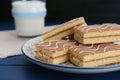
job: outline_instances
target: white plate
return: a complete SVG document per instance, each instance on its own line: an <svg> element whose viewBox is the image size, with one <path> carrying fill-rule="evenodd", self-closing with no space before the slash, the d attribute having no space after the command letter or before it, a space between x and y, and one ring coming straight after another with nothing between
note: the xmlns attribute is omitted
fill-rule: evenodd
<svg viewBox="0 0 120 80"><path fill-rule="evenodd" d="M109 72L113 71L120 70L120 64L112 65L108 66L96 67L80 67L67 64L62 64L56 65L45 62L42 61L35 58L34 57L33 53L34 51L34 45L38 43L42 42L42 38L41 37L38 37L34 38L26 42L22 47L22 51L24 55L25 55L27 59L34 63L39 65L40 66L53 70L65 72L72 73L81 73L79 74L84 73L84 74L93 73L102 73Z"/></svg>

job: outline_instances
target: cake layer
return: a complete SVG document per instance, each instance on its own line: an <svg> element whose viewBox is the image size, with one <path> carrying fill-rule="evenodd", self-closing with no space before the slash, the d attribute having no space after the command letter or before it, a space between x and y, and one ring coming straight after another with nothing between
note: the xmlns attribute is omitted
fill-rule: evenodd
<svg viewBox="0 0 120 80"><path fill-rule="evenodd" d="M120 37L120 25L116 24L106 24L108 23L100 25L94 25L86 26L82 27L84 26L75 27L74 30L75 36L76 34L80 37L86 38L93 37L98 37L103 36L101 37L106 36L110 36L119 35Z"/></svg>
<svg viewBox="0 0 120 80"><path fill-rule="evenodd" d="M83 17L79 17L81 18L77 18L72 20L60 25L53 29L49 31L42 34L43 39L45 42L51 40L56 40L57 38L57 40L69 35L73 34L74 30L73 28L78 25L86 26L87 25ZM60 35L58 38L58 33Z"/></svg>
<svg viewBox="0 0 120 80"><path fill-rule="evenodd" d="M51 36L44 40L44 42L46 42L50 40L60 40L60 39L72 34L73 34L73 28L71 28L67 30L56 34Z"/></svg>
<svg viewBox="0 0 120 80"><path fill-rule="evenodd" d="M77 59L73 57L71 59L70 57L70 61L74 64L78 66L86 67L90 67L103 66L114 64L120 63L120 56L115 56L117 57L111 57L98 60L91 61L87 62L80 61Z"/></svg>
<svg viewBox="0 0 120 80"><path fill-rule="evenodd" d="M74 35L74 39L78 41L79 43L88 44L94 44L103 43L112 42L116 42L120 41L120 36L117 35L113 36L108 36L100 37L86 38L82 38L77 35Z"/></svg>
<svg viewBox="0 0 120 80"><path fill-rule="evenodd" d="M100 54L102 53L92 54L90 55L89 53L82 55L78 55L78 53L74 52L74 54L70 54L71 57L74 57L79 60L85 62L90 61L99 60L105 58L117 56L120 56L120 50L116 50L118 51L111 51L104 53Z"/></svg>
<svg viewBox="0 0 120 80"><path fill-rule="evenodd" d="M35 51L37 53L41 54L43 57L56 58L56 57L64 55L68 53L68 49L64 50L62 50L60 51L54 52L47 50Z"/></svg>
<svg viewBox="0 0 120 80"><path fill-rule="evenodd" d="M54 58L49 58L48 56L44 55L44 56L40 54L42 53L35 53L35 58L36 58L43 61L53 64L58 64L63 63L67 61L68 61L68 54L64 55Z"/></svg>
<svg viewBox="0 0 120 80"><path fill-rule="evenodd" d="M35 46L36 50L37 51L41 51L41 53L43 49L43 53L45 51L54 52L54 53L59 51L68 49L69 47L74 45L76 42L69 40L50 40L49 42L45 42L38 44Z"/></svg>

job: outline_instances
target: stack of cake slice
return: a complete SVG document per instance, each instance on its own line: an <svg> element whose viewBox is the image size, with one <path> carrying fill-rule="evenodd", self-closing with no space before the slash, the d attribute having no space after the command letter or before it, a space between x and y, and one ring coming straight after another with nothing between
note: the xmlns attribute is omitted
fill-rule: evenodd
<svg viewBox="0 0 120 80"><path fill-rule="evenodd" d="M78 66L88 67L103 66L107 65L120 63L120 46L119 44L109 43L112 42L120 41L120 25L116 24L101 24L103 25L99 25L83 26L85 27L81 26L78 26L74 28L74 39L80 43L82 44L76 45L70 48L70 56L69 58L72 63Z"/></svg>
<svg viewBox="0 0 120 80"><path fill-rule="evenodd" d="M49 31L42 34L43 42L44 43L37 44L35 47L35 58L40 59L40 60L54 64L58 64L63 63L67 61L68 61L69 57L68 59L69 55L69 47L70 47L76 44L77 43L73 40L72 42L71 40L67 38L68 36L73 34L74 32L74 27L79 26L77 25L81 26L85 26L87 25L83 17L79 17L79 18L74 19L67 22L63 24L62 24L55 28ZM62 40L62 38L63 38L66 37L65 40Z"/></svg>
<svg viewBox="0 0 120 80"><path fill-rule="evenodd" d="M120 45L118 44L113 43L118 41L120 41L120 25L116 24L109 24L109 23L98 25L89 25L88 27L83 17L80 17L67 22L43 34L42 33L43 43L35 45L35 58L39 59L46 62L54 64L58 64L63 63L69 61L75 65L77 66L88 67L105 66L105 65L116 64L120 63ZM67 37L72 34L74 37L72 38L70 38L74 40L71 40ZM64 38L64 40L61 39Z"/></svg>
<svg viewBox="0 0 120 80"><path fill-rule="evenodd" d="M49 31L42 34L42 39L43 37L44 42L46 42L50 40L58 40L69 35L73 34L74 30L73 27L74 29L74 27L79 25L80 26L86 26L87 25L83 17L79 17L79 18L74 19L64 23L65 24L58 25L60 26L55 26L57 27Z"/></svg>

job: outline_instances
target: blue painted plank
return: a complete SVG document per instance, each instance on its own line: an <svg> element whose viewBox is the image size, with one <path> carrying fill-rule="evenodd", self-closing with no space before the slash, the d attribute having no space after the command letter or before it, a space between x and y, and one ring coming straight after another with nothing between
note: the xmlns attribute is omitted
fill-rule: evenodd
<svg viewBox="0 0 120 80"><path fill-rule="evenodd" d="M14 56L2 59L0 59L0 65L33 65L33 63L32 63L25 58L25 56L20 55L18 56Z"/></svg>
<svg viewBox="0 0 120 80"><path fill-rule="evenodd" d="M5 59L1 59L0 62L0 80L35 80L33 79L38 80L67 80L65 79L74 80L81 80L79 79L84 80L107 80L111 79L112 80L116 80L118 79L120 75L120 71L110 72L112 73L96 74L73 74L60 72L51 70L44 68L32 63L29 61L23 56L16 56L12 57L9 57Z"/></svg>
<svg viewBox="0 0 120 80"><path fill-rule="evenodd" d="M113 72L109 73L99 74L74 74L59 72L46 69L36 65L34 66L0 66L0 80L115 80L119 79L120 75L120 73L119 75L120 71Z"/></svg>

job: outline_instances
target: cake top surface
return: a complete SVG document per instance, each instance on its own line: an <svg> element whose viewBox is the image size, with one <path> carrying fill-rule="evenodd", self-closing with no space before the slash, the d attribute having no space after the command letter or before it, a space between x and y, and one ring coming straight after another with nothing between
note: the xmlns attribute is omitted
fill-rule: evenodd
<svg viewBox="0 0 120 80"><path fill-rule="evenodd" d="M100 32L105 31L116 30L120 30L120 25L116 24L108 23L104 23L106 24L103 24L99 25L101 24L96 25L82 26L78 26L74 28L78 30L79 30L79 31L84 33L93 32Z"/></svg>
<svg viewBox="0 0 120 80"><path fill-rule="evenodd" d="M69 40L51 40L48 42L44 42L40 44L35 45L42 49L47 50L54 51L58 51L62 50L67 49L75 44L76 42Z"/></svg>
<svg viewBox="0 0 120 80"><path fill-rule="evenodd" d="M70 46L70 50L72 50L75 54L75 52L80 54L81 55L95 54L100 53L105 53L111 51L113 51L120 50L120 45L118 44L110 43L106 43L104 44L96 44L86 45L78 44L80 45L75 45L71 47Z"/></svg>

